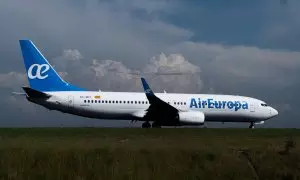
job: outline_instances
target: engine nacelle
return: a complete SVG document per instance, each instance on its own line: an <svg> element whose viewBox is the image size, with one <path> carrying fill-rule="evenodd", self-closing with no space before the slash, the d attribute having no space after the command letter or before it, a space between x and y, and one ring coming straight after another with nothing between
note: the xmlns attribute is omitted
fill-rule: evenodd
<svg viewBox="0 0 300 180"><path fill-rule="evenodd" d="M205 116L203 112L191 111L187 111L189 112L179 112L179 119L180 123L190 125L188 124L192 125L199 124L199 125L203 125L205 120Z"/></svg>

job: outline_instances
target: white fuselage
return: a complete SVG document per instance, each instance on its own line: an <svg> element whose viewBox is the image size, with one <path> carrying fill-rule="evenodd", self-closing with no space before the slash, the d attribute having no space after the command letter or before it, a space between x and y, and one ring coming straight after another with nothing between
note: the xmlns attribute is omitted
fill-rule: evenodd
<svg viewBox="0 0 300 180"><path fill-rule="evenodd" d="M44 106L49 109L56 110L68 113L85 117L103 119L128 120L141 120L149 106L150 106L145 93L133 92L107 92L85 91L62 91L60 92L45 92L48 94L52 95L49 100L44 101L36 99L31 99L30 101ZM205 121L226 122L253 122L264 121L277 115L279 113L274 109L268 105L262 106L266 102L253 98L241 96L207 94L186 94L164 93L156 93L156 96L178 109L185 111L199 111L204 113L205 117Z"/></svg>

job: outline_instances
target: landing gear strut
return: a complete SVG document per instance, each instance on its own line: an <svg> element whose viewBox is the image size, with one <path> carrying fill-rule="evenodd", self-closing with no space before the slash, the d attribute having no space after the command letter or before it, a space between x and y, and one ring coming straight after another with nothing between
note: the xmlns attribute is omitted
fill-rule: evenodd
<svg viewBox="0 0 300 180"><path fill-rule="evenodd" d="M147 121L142 124L142 128L151 128L151 124Z"/></svg>
<svg viewBox="0 0 300 180"><path fill-rule="evenodd" d="M254 129L254 122L251 122L249 128Z"/></svg>
<svg viewBox="0 0 300 180"><path fill-rule="evenodd" d="M155 128L161 128L161 125L159 123L153 122L152 125L147 121L142 124L142 128L152 128L150 127Z"/></svg>

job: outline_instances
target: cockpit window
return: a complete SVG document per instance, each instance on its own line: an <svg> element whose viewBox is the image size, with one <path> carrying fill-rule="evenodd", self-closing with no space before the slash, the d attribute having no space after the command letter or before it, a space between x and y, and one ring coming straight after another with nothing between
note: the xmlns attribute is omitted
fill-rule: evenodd
<svg viewBox="0 0 300 180"><path fill-rule="evenodd" d="M264 103L262 103L261 106L267 107L268 105Z"/></svg>

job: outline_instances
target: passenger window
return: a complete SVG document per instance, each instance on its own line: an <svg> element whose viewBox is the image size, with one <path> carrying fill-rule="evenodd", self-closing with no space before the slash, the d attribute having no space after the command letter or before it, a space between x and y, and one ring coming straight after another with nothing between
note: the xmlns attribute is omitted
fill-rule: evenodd
<svg viewBox="0 0 300 180"><path fill-rule="evenodd" d="M137 101L135 101L135 104L137 104Z"/></svg>
<svg viewBox="0 0 300 180"><path fill-rule="evenodd" d="M101 100L98 100L98 103L101 103Z"/></svg>
<svg viewBox="0 0 300 180"><path fill-rule="evenodd" d="M133 104L133 101L131 101L131 104Z"/></svg>
<svg viewBox="0 0 300 180"><path fill-rule="evenodd" d="M90 103L90 100L88 100L88 103Z"/></svg>
<svg viewBox="0 0 300 180"><path fill-rule="evenodd" d="M125 104L126 104L126 101L122 102Z"/></svg>
<svg viewBox="0 0 300 180"><path fill-rule="evenodd" d="M108 102L111 103L111 101Z"/></svg>
<svg viewBox="0 0 300 180"><path fill-rule="evenodd" d="M142 104L144 104L144 101L142 101Z"/></svg>
<svg viewBox="0 0 300 180"><path fill-rule="evenodd" d="M84 100L84 103L86 103L86 100Z"/></svg>
<svg viewBox="0 0 300 180"><path fill-rule="evenodd" d="M108 103L107 99L105 102L106 103Z"/></svg>
<svg viewBox="0 0 300 180"><path fill-rule="evenodd" d="M91 100L91 103L93 103L93 100Z"/></svg>
<svg viewBox="0 0 300 180"><path fill-rule="evenodd" d="M118 103L118 101L115 102Z"/></svg>

